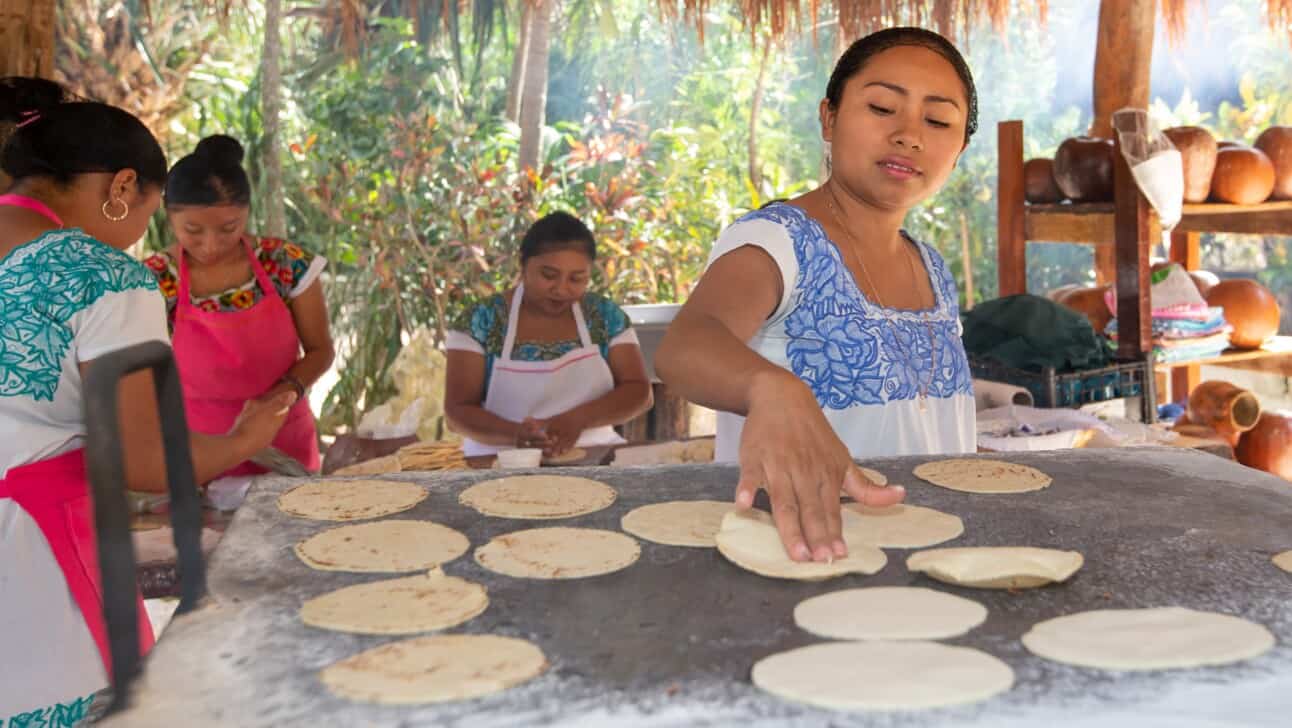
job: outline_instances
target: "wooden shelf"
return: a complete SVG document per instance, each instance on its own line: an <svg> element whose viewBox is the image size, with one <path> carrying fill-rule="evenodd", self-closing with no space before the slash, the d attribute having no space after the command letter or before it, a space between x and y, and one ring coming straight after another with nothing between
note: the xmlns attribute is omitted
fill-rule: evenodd
<svg viewBox="0 0 1292 728"><path fill-rule="evenodd" d="M1024 210L1024 232L1026 240L1036 242L1081 243L1103 246L1114 244L1114 203L1059 203L1055 204L1026 204ZM1292 201L1276 201L1248 206L1212 203L1184 205L1182 219L1174 231L1270 235L1292 235ZM1157 215L1150 213L1150 235L1153 240L1161 236Z"/></svg>
<svg viewBox="0 0 1292 728"><path fill-rule="evenodd" d="M1218 366L1269 372L1292 377L1292 336L1278 336L1259 349L1229 349L1214 357L1188 361L1161 363L1155 368L1163 372L1184 367Z"/></svg>

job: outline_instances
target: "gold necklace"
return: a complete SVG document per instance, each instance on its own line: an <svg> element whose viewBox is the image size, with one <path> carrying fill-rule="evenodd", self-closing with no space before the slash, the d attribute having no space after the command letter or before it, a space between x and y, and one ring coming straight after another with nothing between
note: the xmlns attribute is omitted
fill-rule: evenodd
<svg viewBox="0 0 1292 728"><path fill-rule="evenodd" d="M827 191L829 195L827 202L836 223L845 232L852 244L850 251L873 293L876 301L894 334L894 339L901 347L907 361L912 361L914 357L910 347L903 343L896 323L882 298L857 250L860 244L841 216L833 189L827 184ZM927 395L930 388L936 363L935 341L927 312L921 314L930 343L930 368L922 386L917 377L918 403L921 412L927 411ZM906 257L913 283L918 280L918 274L915 269L913 261L908 253ZM936 293L933 301L936 306Z"/></svg>

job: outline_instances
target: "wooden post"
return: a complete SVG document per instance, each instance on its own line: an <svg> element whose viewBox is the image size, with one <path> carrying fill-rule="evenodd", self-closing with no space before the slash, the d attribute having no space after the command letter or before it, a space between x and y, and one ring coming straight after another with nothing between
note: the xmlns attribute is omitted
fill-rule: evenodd
<svg viewBox="0 0 1292 728"><path fill-rule="evenodd" d="M1124 107L1147 109L1150 98L1150 75L1156 17L1157 0L1101 0L1099 13L1093 87L1093 102L1094 118L1089 135L1104 138L1113 138L1111 114Z"/></svg>
<svg viewBox="0 0 1292 728"><path fill-rule="evenodd" d="M1024 221L1025 192L1023 170L1023 121L1005 121L998 124L998 284L1000 297L1027 293L1026 265L1026 243Z"/></svg>
<svg viewBox="0 0 1292 728"><path fill-rule="evenodd" d="M1118 357L1125 360L1139 359L1152 348L1150 286L1150 230L1148 204L1132 177L1129 167L1118 146L1114 155L1114 219L1115 251L1117 267L1116 288L1118 327Z"/></svg>
<svg viewBox="0 0 1292 728"><path fill-rule="evenodd" d="M52 78L54 70L54 50L56 10L56 0L0 0L0 76L18 75Z"/></svg>
<svg viewBox="0 0 1292 728"><path fill-rule="evenodd" d="M1198 270L1201 266L1200 245L1200 233L1181 230L1177 227L1171 234L1170 261L1181 264L1188 271ZM1176 402L1186 400L1191 392L1201 381L1201 369L1196 363L1177 367L1171 370L1171 399Z"/></svg>

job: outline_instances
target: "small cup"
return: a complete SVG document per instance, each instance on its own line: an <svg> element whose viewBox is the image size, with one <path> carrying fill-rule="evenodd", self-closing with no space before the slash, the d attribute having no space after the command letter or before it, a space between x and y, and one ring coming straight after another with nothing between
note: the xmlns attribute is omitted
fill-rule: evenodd
<svg viewBox="0 0 1292 728"><path fill-rule="evenodd" d="M535 468L540 466L542 458L542 450L538 448L519 448L517 449L503 450L497 453L497 467L506 469L527 468Z"/></svg>

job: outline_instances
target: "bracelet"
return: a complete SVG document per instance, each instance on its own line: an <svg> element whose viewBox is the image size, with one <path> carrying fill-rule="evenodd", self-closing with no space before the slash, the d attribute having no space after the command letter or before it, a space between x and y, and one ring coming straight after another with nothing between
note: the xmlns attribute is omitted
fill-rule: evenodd
<svg viewBox="0 0 1292 728"><path fill-rule="evenodd" d="M297 399L300 400L305 397L306 389L305 385L297 378L290 374L284 374L279 381L281 383L286 383L291 385L297 393Z"/></svg>

